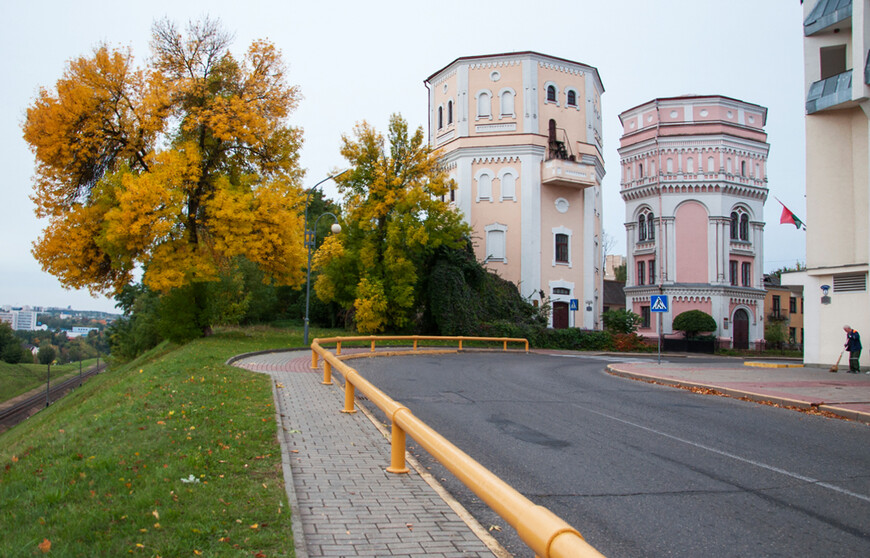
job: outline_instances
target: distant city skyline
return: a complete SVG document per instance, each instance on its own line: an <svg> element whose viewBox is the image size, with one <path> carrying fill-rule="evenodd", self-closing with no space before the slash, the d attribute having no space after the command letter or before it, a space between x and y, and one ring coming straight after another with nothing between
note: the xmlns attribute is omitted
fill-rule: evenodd
<svg viewBox="0 0 870 558"><path fill-rule="evenodd" d="M654 98L691 94L722 95L768 107L770 203L765 208L765 272L805 260L805 232L778 223L781 209L774 195L804 220L804 103L802 12L800 4L737 0L727 3L693 3L690 11L682 0L572 3L563 10L530 10L528 3L517 0L473 4L452 0L436 3L381 2L376 6L354 2L294 3L255 0L242 4L219 0L180 2L162 0L107 9L105 3L89 0L74 3L36 0L28 3L2 3L0 17L11 23L0 39L5 56L0 62L5 81L0 93L0 159L5 172L0 190L4 203L0 227L0 300L3 304L68 307L117 313L113 299L92 297L86 290L66 291L34 261L29 249L47 222L36 219L30 198L33 157L22 138L20 123L40 88L52 89L70 59L88 54L99 44L131 49L140 67L149 56L150 25L164 16L184 27L188 20L210 15L236 36L230 50L239 57L256 38L269 39L284 53L288 82L300 86L304 98L289 122L305 129L301 165L308 170L302 186L309 187L344 164L339 152L342 134L349 134L362 119L385 131L390 114L400 112L412 126L428 126L425 77L458 57L533 50L597 67L604 85L602 100L605 174L603 188L603 230L616 241L608 253L625 255L624 205L619 194L619 113ZM449 13L477 23L474 32L454 34L449 41L434 41L432 22L445 21ZM326 184L326 195L337 196L333 185Z"/></svg>

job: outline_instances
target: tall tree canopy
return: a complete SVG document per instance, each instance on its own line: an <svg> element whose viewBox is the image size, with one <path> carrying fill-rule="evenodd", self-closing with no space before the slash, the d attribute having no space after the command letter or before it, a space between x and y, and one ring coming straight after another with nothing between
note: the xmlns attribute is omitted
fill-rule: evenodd
<svg viewBox="0 0 870 558"><path fill-rule="evenodd" d="M449 191L451 182L432 150L425 142L422 127L410 134L405 120L400 115L392 115L386 139L365 122L356 126L352 137L344 136L341 152L353 169L335 179L344 202L342 232L325 240L315 257L315 264L320 273L315 284L317 296L325 302L335 301L347 309L354 308L357 329L364 334L410 327L419 310L420 292L433 256L440 247L458 249L463 247L470 232L458 213L452 210L442 199Z"/></svg>
<svg viewBox="0 0 870 558"><path fill-rule="evenodd" d="M254 41L240 61L229 52L230 37L215 20L206 19L188 24L185 37L168 19L153 24L151 61L143 68L135 68L132 52L100 46L90 55L72 60L52 90L42 89L28 110L22 131L36 158L33 200L39 217L49 219L43 234L34 244L33 253L44 269L58 278L64 286L117 295L131 281L137 265L144 269L143 283L161 293L215 281L235 257L243 257L257 265L274 282L296 286L303 280L304 254L301 231L298 153L302 132L285 121L300 99L297 87L286 84L281 54L270 42Z"/></svg>

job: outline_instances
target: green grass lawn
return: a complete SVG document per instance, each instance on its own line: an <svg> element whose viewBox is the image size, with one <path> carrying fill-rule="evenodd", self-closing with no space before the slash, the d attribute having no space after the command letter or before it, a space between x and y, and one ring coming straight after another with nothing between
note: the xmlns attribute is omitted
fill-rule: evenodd
<svg viewBox="0 0 870 558"><path fill-rule="evenodd" d="M253 328L220 329L214 336L177 347L163 344L131 363L112 368L0 437L0 557L36 556L49 543L51 556L293 556L293 546L269 376L224 365L226 359L238 353L301 345L301 329ZM312 330L312 336L339 335L336 331Z"/></svg>
<svg viewBox="0 0 870 558"><path fill-rule="evenodd" d="M45 387L46 379L46 365L40 364L10 364L0 361L0 403L41 386ZM55 381L67 376L79 373L79 362L60 365L52 365L51 370L51 381ZM82 366L86 369L96 363L96 359L89 359L82 362Z"/></svg>

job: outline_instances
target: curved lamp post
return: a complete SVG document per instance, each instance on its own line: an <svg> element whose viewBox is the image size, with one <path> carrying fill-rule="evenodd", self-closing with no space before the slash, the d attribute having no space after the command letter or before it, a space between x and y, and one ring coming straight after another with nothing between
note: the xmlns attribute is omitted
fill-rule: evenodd
<svg viewBox="0 0 870 558"><path fill-rule="evenodd" d="M338 234L341 230L337 217L331 213L325 213L318 216L311 230L309 229L308 210L311 195L317 187L327 181L342 175L350 171L352 169L346 169L338 173L327 177L317 183L309 189L306 199L304 223L305 241L305 245L307 249L306 294L306 302L304 322L304 344L309 346L309 317L310 295L310 278L312 251L316 244L316 227L321 217L328 215L332 217L336 222L332 225L331 230L333 234Z"/></svg>

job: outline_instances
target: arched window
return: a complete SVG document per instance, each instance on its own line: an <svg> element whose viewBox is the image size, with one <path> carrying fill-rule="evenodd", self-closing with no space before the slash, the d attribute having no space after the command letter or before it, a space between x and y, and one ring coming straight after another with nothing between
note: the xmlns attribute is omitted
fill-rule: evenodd
<svg viewBox="0 0 870 558"><path fill-rule="evenodd" d="M557 102L557 91L555 86L550 84L547 88L547 101L550 102Z"/></svg>
<svg viewBox="0 0 870 558"><path fill-rule="evenodd" d="M647 216L647 224L648 232L647 236L648 240L654 240L655 238L654 213L650 212Z"/></svg>
<svg viewBox="0 0 870 558"><path fill-rule="evenodd" d="M639 172L638 173L638 178L641 179L644 177L643 164L641 163L639 163L638 168Z"/></svg>
<svg viewBox="0 0 870 558"><path fill-rule="evenodd" d="M501 200L516 200L516 173L511 169L505 169L500 172L501 196Z"/></svg>
<svg viewBox="0 0 870 558"><path fill-rule="evenodd" d="M577 102L576 98L577 94L574 90L568 90L567 95L567 105L570 106L575 107L577 106Z"/></svg>
<svg viewBox="0 0 870 558"><path fill-rule="evenodd" d="M742 161L741 164L741 176L745 177L746 175L746 170L747 164L746 166L746 161Z"/></svg>
<svg viewBox="0 0 870 558"><path fill-rule="evenodd" d="M686 169L687 173L694 173L694 160L691 156L687 160L687 165Z"/></svg>
<svg viewBox="0 0 870 558"><path fill-rule="evenodd" d="M669 157L666 161L666 168L668 173L673 173L673 159Z"/></svg>
<svg viewBox="0 0 870 558"><path fill-rule="evenodd" d="M747 241L749 240L749 218L747 214L743 213L740 217L739 234L740 240Z"/></svg>
<svg viewBox="0 0 870 558"><path fill-rule="evenodd" d="M646 216L645 214L641 214L638 219L638 241L644 241L647 239Z"/></svg>
<svg viewBox="0 0 870 558"><path fill-rule="evenodd" d="M453 102L451 99L449 102L448 100L447 111L447 124L450 125L453 123Z"/></svg>
<svg viewBox="0 0 870 558"><path fill-rule="evenodd" d="M443 128L443 122L444 110L442 106L439 106L438 108L437 123L437 127L439 130Z"/></svg>
<svg viewBox="0 0 870 558"><path fill-rule="evenodd" d="M738 234L739 216L737 212L732 212L730 222L730 239L734 240L738 240Z"/></svg>
<svg viewBox="0 0 870 558"><path fill-rule="evenodd" d="M478 193L477 200L492 200L492 175L485 173L481 173L478 177Z"/></svg>
<svg viewBox="0 0 870 558"><path fill-rule="evenodd" d="M501 116L515 116L514 105L514 95L512 91L508 90L501 91L500 100L500 112Z"/></svg>
<svg viewBox="0 0 870 558"><path fill-rule="evenodd" d="M484 227L486 235L486 252L485 261L506 261L506 234L507 226L496 223Z"/></svg>
<svg viewBox="0 0 870 558"><path fill-rule="evenodd" d="M491 118L491 94L487 91L482 91L478 93L477 100L477 118Z"/></svg>
<svg viewBox="0 0 870 558"><path fill-rule="evenodd" d="M708 157L707 164L707 172L709 173L713 173L715 169L715 165L714 158L712 157Z"/></svg>

